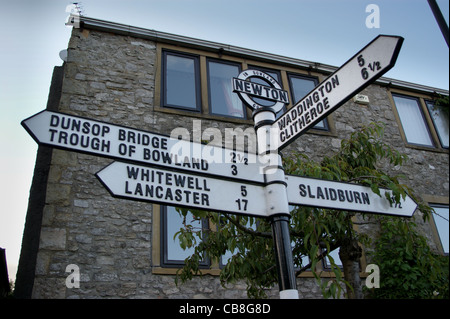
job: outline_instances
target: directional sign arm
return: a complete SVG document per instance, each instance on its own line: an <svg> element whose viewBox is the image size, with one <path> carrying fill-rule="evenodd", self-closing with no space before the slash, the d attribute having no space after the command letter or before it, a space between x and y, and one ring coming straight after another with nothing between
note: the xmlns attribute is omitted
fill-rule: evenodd
<svg viewBox="0 0 450 319"><path fill-rule="evenodd" d="M411 217L417 208L417 204L408 196L397 204L392 204L386 197L386 192L390 197L392 193L389 189L380 189L381 196L374 193L370 187L355 184L310 178L298 176L286 175L288 199L289 204L296 205L318 207L328 209L332 209L390 215L396 216Z"/></svg>
<svg viewBox="0 0 450 319"><path fill-rule="evenodd" d="M156 168L141 166L119 162L114 162L95 174L113 196L174 206L221 212L267 217L266 210L265 191L263 186L225 180L221 180L216 178L185 173Z"/></svg>
<svg viewBox="0 0 450 319"><path fill-rule="evenodd" d="M262 168L265 164L260 161L260 157L254 154L228 149L221 147L181 140L157 133L126 127L105 122L72 115L45 110L36 114L29 118L22 121L22 125L39 145L40 144L67 150L116 159L137 162L149 165L164 167L200 174L205 174L238 180L248 180L257 183L264 183L264 178L262 172Z"/></svg>
<svg viewBox="0 0 450 319"><path fill-rule="evenodd" d="M392 36L380 35L371 42L315 88L278 119L272 126L273 131L277 134L275 141L277 141L279 148L283 148L342 105L357 93L372 83L378 78L384 74L394 66L404 38L397 36Z"/></svg>

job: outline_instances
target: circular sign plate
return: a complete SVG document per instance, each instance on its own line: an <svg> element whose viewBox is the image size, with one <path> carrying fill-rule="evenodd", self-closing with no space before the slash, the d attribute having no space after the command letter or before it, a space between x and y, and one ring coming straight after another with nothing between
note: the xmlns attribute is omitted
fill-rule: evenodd
<svg viewBox="0 0 450 319"><path fill-rule="evenodd" d="M248 69L240 73L238 77L232 79L233 83L233 91L238 93L240 97L245 103L249 107L254 110L268 107L272 108L275 113L280 111L284 105L289 103L288 92L283 90L279 83L271 76L259 70ZM271 106L266 106L258 104L259 103L253 99L258 98L275 102L275 104ZM262 80L269 85L261 85L263 84L249 81L253 78L257 78Z"/></svg>

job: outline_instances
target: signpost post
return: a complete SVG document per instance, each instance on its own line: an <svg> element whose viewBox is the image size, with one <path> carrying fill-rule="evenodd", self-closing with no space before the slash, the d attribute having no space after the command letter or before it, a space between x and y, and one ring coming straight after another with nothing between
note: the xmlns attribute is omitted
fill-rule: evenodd
<svg viewBox="0 0 450 319"><path fill-rule="evenodd" d="M23 121L22 125L39 144L121 160L138 164L114 162L97 173L98 178L113 196L197 209L248 215L271 219L279 282L280 298L298 299L298 293L292 255L289 227L289 204L401 216L412 216L418 205L408 196L400 204L392 205L385 195L391 196L388 190L381 189L382 196L374 195L369 187L353 184L321 180L297 176L285 176L279 150L287 145L390 69L395 64L403 39L396 36L379 36L275 121L276 115L288 101L288 93L269 75L257 70L246 70L231 80L234 90L252 110L258 144L258 154L251 154L172 138L168 136L56 112L43 111ZM254 98L274 102L271 107L258 105ZM251 82L252 77L263 80L267 85Z"/></svg>
<svg viewBox="0 0 450 319"><path fill-rule="evenodd" d="M278 275L278 280L281 299L299 299L295 273L292 252L289 228L290 215L286 189L286 184L284 171L281 165L281 157L278 153L276 146L271 143L272 139L270 137L271 132L270 127L275 119L275 112L269 108L261 108L253 111L253 116L258 139L258 151L260 155L267 154L271 161L266 168L265 181L266 179L266 200L268 204L268 208L267 215L271 223L273 236L274 248L276 259Z"/></svg>

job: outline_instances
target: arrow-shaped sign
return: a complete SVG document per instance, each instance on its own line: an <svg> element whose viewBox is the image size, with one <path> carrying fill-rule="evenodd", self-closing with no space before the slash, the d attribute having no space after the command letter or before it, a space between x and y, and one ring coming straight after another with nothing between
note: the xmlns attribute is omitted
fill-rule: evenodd
<svg viewBox="0 0 450 319"><path fill-rule="evenodd" d="M277 133L274 141L278 147L280 149L286 146L296 138L301 135L343 104L356 94L385 73L394 66L404 38L397 36L390 36L380 35L359 52L291 108L276 121L272 126L273 131Z"/></svg>
<svg viewBox="0 0 450 319"><path fill-rule="evenodd" d="M266 217L266 211L265 190L263 186L224 180L212 177L208 177L157 168L147 167L118 162L114 162L95 174L113 196L150 202L211 211L225 212Z"/></svg>
<svg viewBox="0 0 450 319"><path fill-rule="evenodd" d="M398 204L391 204L386 197L387 192L389 197L392 191L385 189L380 189L381 196L374 193L370 187L354 184L288 175L286 176L287 186L287 194L289 204L296 205L318 207L328 209L333 209L368 213L383 214L397 216L412 217L418 205L408 196Z"/></svg>
<svg viewBox="0 0 450 319"><path fill-rule="evenodd" d="M54 147L106 157L131 161L153 165L178 169L195 173L210 174L235 180L246 180L258 183L264 183L263 167L262 158L254 154L182 140L175 139L165 135L125 127L91 119L50 111L43 111L21 122L29 133L38 143Z"/></svg>

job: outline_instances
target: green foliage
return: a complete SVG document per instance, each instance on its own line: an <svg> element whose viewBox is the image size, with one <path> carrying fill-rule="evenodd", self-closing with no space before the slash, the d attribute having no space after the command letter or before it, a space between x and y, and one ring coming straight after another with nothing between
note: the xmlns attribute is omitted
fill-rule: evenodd
<svg viewBox="0 0 450 319"><path fill-rule="evenodd" d="M372 253L373 257L373 262L379 266L381 277L379 289L371 289L370 294L371 298L392 299L441 298L449 298L448 283L449 283L448 268L448 257L438 255L432 252L426 241L426 238L419 233L415 223L401 218L384 217L380 218L381 224L381 232L379 237L375 242L375 251Z"/></svg>
<svg viewBox="0 0 450 319"><path fill-rule="evenodd" d="M236 216L200 211L190 210L198 218L208 218L216 227L215 231L207 230L203 240L195 246L195 253L185 260L185 265L178 273L178 278L183 282L192 279L193 274L200 274L198 264L204 254L212 260L218 261L228 251L233 254L220 273L220 280L223 286L234 283L240 280L246 280L248 297L257 298L265 298L265 289L273 286L277 281L277 274L274 265L274 259L270 225L266 220L243 216ZM176 236L182 236L186 243L186 247L191 247L195 245L193 237L186 236L185 230L179 232Z"/></svg>
<svg viewBox="0 0 450 319"><path fill-rule="evenodd" d="M434 100L434 106L432 110L435 111L436 111L437 108L440 108L440 110L448 119L449 115L449 108L450 110L449 103L449 96L447 95L443 95L437 94L437 96Z"/></svg>
<svg viewBox="0 0 450 319"><path fill-rule="evenodd" d="M203 241L195 241L199 233L187 225L176 234L183 248L195 247L195 253L185 260L185 266L178 271L177 281L185 282L200 272L198 264L203 256L217 262L227 251L233 254L221 272L220 279L223 287L241 280L246 282L248 296L252 298L266 298L265 290L274 286L277 282L277 275L270 223L265 219L191 210L196 219L207 218L215 225L214 230L204 230ZM294 154L283 159L283 166L287 174L363 184L371 187L374 192L380 195L380 188L389 188L394 196L387 198L392 202L398 202L408 194L414 197L410 189L405 185L400 183L401 176L391 176L381 170L381 164L395 166L404 164L406 157L382 141L384 126L379 123L374 123L351 134L349 139L342 141L340 151L330 157L326 157L320 162L314 161L303 154ZM370 240L356 232L352 220L355 213L306 207L297 207L291 212L290 231L293 248L294 263L299 269L297 274L307 270L311 270L325 298L336 298L342 295L342 284L346 284L349 290L354 289L349 282L344 281L341 270L328 253L344 244L353 240L366 244ZM325 281L316 267L326 255L329 259L334 277ZM430 216L430 208L424 205L419 205L425 219ZM404 254L416 252L411 248L403 248ZM185 217L188 210L179 210ZM304 264L305 257L309 257L309 264ZM407 234L396 234L401 237ZM383 277L387 275L381 270ZM426 261L421 266L426 267Z"/></svg>
<svg viewBox="0 0 450 319"><path fill-rule="evenodd" d="M435 100L435 104L439 106L447 107L448 109L449 105L449 96L447 95L443 95L437 94L437 96Z"/></svg>

